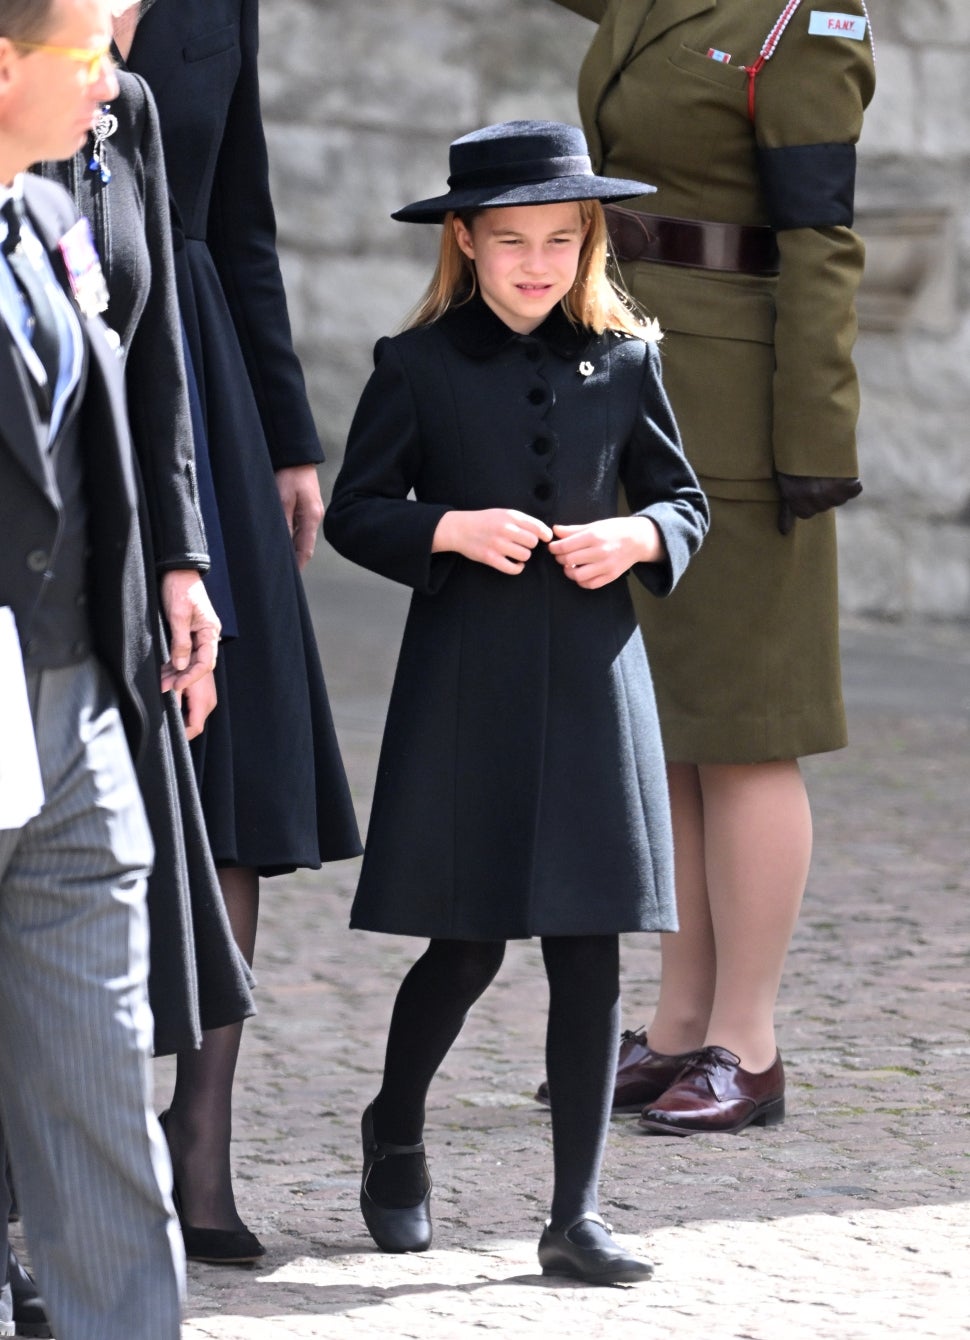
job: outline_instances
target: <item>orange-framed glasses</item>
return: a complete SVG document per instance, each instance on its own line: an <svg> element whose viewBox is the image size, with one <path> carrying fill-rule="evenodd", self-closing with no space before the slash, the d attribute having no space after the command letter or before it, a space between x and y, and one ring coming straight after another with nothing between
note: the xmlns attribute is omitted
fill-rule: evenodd
<svg viewBox="0 0 970 1340"><path fill-rule="evenodd" d="M97 80L105 62L111 62L110 45L95 49L71 47L17 40L13 43L16 47L38 52L60 55L66 59L75 61L84 65L88 83L93 83Z"/></svg>

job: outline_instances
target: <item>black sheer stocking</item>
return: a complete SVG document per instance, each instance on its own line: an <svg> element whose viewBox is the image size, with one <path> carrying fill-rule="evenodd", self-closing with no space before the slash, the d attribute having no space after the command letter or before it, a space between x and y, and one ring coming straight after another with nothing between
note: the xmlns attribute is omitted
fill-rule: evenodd
<svg viewBox="0 0 970 1340"><path fill-rule="evenodd" d="M230 1153L232 1118L232 1089L242 1034L242 1022L204 1033L201 1049L178 1054L175 1090L165 1125L183 1217L193 1227L235 1230L245 1227L236 1209L232 1187ZM252 965L258 920L259 884L256 870L237 867L220 869L219 878L233 935L248 963Z"/></svg>

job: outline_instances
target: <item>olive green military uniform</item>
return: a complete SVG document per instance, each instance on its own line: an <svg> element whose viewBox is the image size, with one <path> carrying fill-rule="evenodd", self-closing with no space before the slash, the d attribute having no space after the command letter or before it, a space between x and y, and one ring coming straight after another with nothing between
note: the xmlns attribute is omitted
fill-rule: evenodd
<svg viewBox="0 0 970 1340"><path fill-rule="evenodd" d="M706 545L669 601L636 603L654 672L667 757L673 761L742 763L788 758L841 747L846 739L839 666L836 540L832 511L797 523L787 537L777 531L778 493L773 474L848 477L858 474L855 448L858 390L851 354L856 331L853 303L863 264L863 246L851 229L856 140L874 87L873 57L862 0L831 0L824 11L803 0L756 78L752 121L747 73L784 8L784 0L556 0L600 24L580 74L579 102L595 170L657 184L658 194L627 203L662 216L776 228L780 260L778 276L704 270L642 260L622 267L627 287L664 329L663 374L689 457L712 504L712 526Z"/></svg>

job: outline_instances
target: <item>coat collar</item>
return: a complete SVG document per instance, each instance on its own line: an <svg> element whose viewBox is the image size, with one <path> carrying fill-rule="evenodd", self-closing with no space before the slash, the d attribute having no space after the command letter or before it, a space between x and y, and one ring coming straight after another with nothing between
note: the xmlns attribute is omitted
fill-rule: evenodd
<svg viewBox="0 0 970 1340"><path fill-rule="evenodd" d="M614 68L618 68L671 28L705 11L716 8L718 0L649 0L648 4L629 4L622 7L623 18L617 22L614 51Z"/></svg>
<svg viewBox="0 0 970 1340"><path fill-rule="evenodd" d="M703 12L717 8L717 0L623 0L613 6L597 31L580 75L580 101L584 109L584 125L594 170L601 171L603 164L603 148L596 120L601 102L620 72L643 48L656 40L671 28Z"/></svg>
<svg viewBox="0 0 970 1340"><path fill-rule="evenodd" d="M473 358L488 358L519 340L537 339L563 359L573 358L595 337L586 328L573 326L558 303L540 326L529 336L521 336L507 326L484 301L478 293L468 300L449 309L437 323L460 352Z"/></svg>

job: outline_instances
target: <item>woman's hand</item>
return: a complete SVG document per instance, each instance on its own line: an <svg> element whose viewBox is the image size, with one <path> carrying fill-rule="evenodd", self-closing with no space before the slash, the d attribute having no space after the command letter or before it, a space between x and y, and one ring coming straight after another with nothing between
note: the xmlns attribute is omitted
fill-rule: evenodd
<svg viewBox="0 0 970 1340"><path fill-rule="evenodd" d="M638 563L659 561L666 557L666 547L659 529L651 519L641 516L609 518L584 525L557 525L553 527L556 538L549 546L550 551L563 568L566 576L584 589L596 589L610 583Z"/></svg>
<svg viewBox="0 0 970 1340"><path fill-rule="evenodd" d="M313 555L318 531L323 520L324 508L315 465L306 465L280 468L274 473L287 524L290 532L299 569L303 570Z"/></svg>
<svg viewBox="0 0 970 1340"><path fill-rule="evenodd" d="M210 672L180 693L178 699L183 721L186 737L190 740L201 734L208 717L217 704L217 693L214 674Z"/></svg>
<svg viewBox="0 0 970 1340"><path fill-rule="evenodd" d="M493 508L473 511L452 510L443 515L435 531L431 552L456 552L473 561L485 564L504 574L515 575L519 573L539 542L552 540L554 534L547 525L535 518L514 509Z"/></svg>
<svg viewBox="0 0 970 1340"><path fill-rule="evenodd" d="M194 569L169 570L161 576L160 601L169 631L169 660L161 667L161 691L183 692L214 669L218 652L221 624L211 604L200 574Z"/></svg>
<svg viewBox="0 0 970 1340"><path fill-rule="evenodd" d="M862 484L858 478L844 478L801 476L776 472L776 478L781 498L778 517L778 529L783 536L787 536L793 528L796 518L806 520L826 510L839 506L856 497L862 492Z"/></svg>

